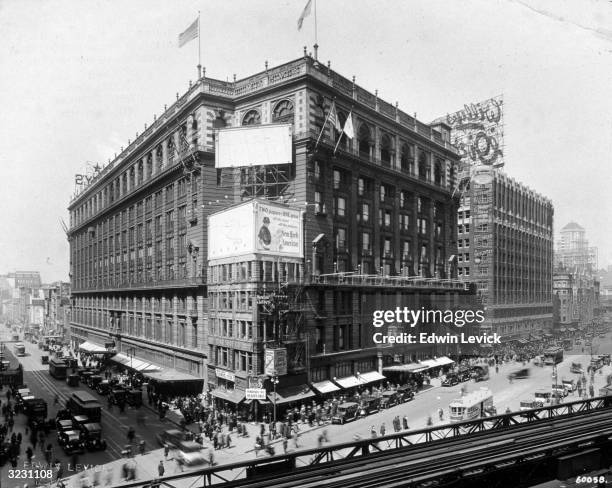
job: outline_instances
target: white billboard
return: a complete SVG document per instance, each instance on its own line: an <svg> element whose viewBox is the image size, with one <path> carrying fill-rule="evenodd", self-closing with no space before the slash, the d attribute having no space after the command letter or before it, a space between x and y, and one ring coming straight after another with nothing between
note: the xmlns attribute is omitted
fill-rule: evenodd
<svg viewBox="0 0 612 488"><path fill-rule="evenodd" d="M216 168L250 166L292 164L292 124L270 124L268 125L246 126L220 129L216 131L215 144L215 164Z"/></svg>
<svg viewBox="0 0 612 488"><path fill-rule="evenodd" d="M302 222L303 214L302 210L291 208L285 205L257 200L253 200L209 216L208 233L208 259L212 259L256 253L284 257L303 258L303 226Z"/></svg>
<svg viewBox="0 0 612 488"><path fill-rule="evenodd" d="M266 348L264 356L264 373L270 376L282 376L287 374L287 350L284 348Z"/></svg>

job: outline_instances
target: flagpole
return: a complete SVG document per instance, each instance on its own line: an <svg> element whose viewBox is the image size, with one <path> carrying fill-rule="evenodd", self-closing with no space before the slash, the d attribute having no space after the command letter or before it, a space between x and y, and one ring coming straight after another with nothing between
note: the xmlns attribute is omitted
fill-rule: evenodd
<svg viewBox="0 0 612 488"><path fill-rule="evenodd" d="M200 24L200 12L198 9L198 67L197 65L198 71L198 79L202 78L201 77L201 67L202 69L201 60L201 45Z"/></svg>
<svg viewBox="0 0 612 488"><path fill-rule="evenodd" d="M319 60L318 59L318 39L317 18L317 0L314 0L314 22L315 38L314 51L315 57L315 61Z"/></svg>
<svg viewBox="0 0 612 488"><path fill-rule="evenodd" d="M325 120L322 128L315 145L315 150L317 147L324 130L328 120L331 113L331 108Z"/></svg>

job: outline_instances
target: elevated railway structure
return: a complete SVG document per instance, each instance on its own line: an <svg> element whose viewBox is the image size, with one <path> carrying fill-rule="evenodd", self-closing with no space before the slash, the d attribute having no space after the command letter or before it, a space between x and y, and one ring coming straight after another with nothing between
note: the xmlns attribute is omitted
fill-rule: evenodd
<svg viewBox="0 0 612 488"><path fill-rule="evenodd" d="M404 432L387 436L334 445L226 465L211 467L192 472L125 484L126 487L174 487L181 478L191 478L190 486L270 488L317 487L359 488L378 487L467 487L480 486L520 488L555 479L566 479L587 472L609 467L612 463L612 397L596 397L520 412L516 412L459 423Z"/></svg>

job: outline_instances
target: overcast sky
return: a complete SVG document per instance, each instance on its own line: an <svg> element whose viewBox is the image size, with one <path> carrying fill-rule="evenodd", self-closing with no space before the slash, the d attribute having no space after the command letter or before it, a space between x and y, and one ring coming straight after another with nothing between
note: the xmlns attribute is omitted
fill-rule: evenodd
<svg viewBox="0 0 612 488"><path fill-rule="evenodd" d="M0 210L0 273L19 269L40 270L44 281L68 279L68 244L58 219L68 221L66 208L74 189L74 174L84 172L88 161L104 163L148 124L196 77L197 41L178 49L177 36L202 12L202 60L208 76L223 79L241 78L263 70L266 59L271 67L302 56L303 46L314 44L314 9L299 32L296 22L307 0L183 0L99 0L0 0ZM554 201L556 232L571 220L585 226L590 242L599 247L599 265L612 264L612 163L612 2L605 0L355 0L347 1L317 0L319 59L348 78L355 75L357 83L389 102L427 122L461 107L503 93L505 109L505 171L510 175Z"/></svg>

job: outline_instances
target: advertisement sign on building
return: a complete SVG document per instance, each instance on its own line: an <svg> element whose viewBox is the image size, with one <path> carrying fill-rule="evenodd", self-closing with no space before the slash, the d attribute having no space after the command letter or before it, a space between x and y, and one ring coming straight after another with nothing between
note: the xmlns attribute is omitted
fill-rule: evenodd
<svg viewBox="0 0 612 488"><path fill-rule="evenodd" d="M281 376L287 374L287 350L284 348L265 348L264 365L264 373L270 376L275 376L273 375Z"/></svg>
<svg viewBox="0 0 612 488"><path fill-rule="evenodd" d="M217 368L215 371L217 377L231 382L235 382L235 376L233 373L220 369Z"/></svg>
<svg viewBox="0 0 612 488"><path fill-rule="evenodd" d="M216 131L215 144L215 162L217 168L289 164L292 163L292 124L269 124L267 125L254 125L220 129Z"/></svg>
<svg viewBox="0 0 612 488"><path fill-rule="evenodd" d="M504 166L504 156L503 152L504 140L503 113L503 99L501 95L478 103L466 104L462 110L446 116L445 122L451 127L451 143L458 148L461 159L462 171L475 166L487 166L500 167ZM482 173L481 178L486 178L486 174Z"/></svg>
<svg viewBox="0 0 612 488"><path fill-rule="evenodd" d="M285 257L303 258L303 226L302 222L303 214L302 210L291 208L285 205L272 203L265 201L253 200L209 216L208 230L209 234L208 243L208 258L213 259L254 253Z"/></svg>
<svg viewBox="0 0 612 488"><path fill-rule="evenodd" d="M246 399L265 400L266 398L266 390L261 388L247 388L246 390L245 388L245 393Z"/></svg>

